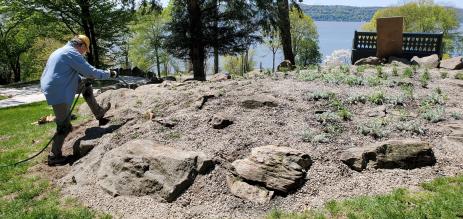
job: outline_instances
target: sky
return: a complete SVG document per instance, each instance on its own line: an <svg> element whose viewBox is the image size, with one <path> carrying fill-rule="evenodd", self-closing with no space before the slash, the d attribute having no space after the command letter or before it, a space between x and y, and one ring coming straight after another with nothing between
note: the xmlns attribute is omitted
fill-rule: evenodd
<svg viewBox="0 0 463 219"><path fill-rule="evenodd" d="M304 0L303 3L311 5L339 5L360 6L388 6L400 4L410 1L411 0ZM439 4L443 5L456 7L461 8L463 8L463 0L435 0L436 3ZM161 1L165 6L169 0L161 0Z"/></svg>

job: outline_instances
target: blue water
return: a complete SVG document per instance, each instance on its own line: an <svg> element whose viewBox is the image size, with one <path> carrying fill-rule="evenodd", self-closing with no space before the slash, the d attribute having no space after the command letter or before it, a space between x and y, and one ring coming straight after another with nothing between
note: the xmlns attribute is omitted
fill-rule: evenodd
<svg viewBox="0 0 463 219"><path fill-rule="evenodd" d="M336 50L343 49L350 50L352 46L352 42L355 30L359 30L361 28L362 22L339 22L319 21L315 21L319 35L319 45L323 58L331 54ZM256 63L256 68L260 67L260 63L262 63L263 68L272 68L272 54L271 50L264 45L256 45L250 49L252 49L255 51L254 60ZM282 51L280 50L276 55L275 62L277 66L283 59ZM212 60L208 61L212 64Z"/></svg>

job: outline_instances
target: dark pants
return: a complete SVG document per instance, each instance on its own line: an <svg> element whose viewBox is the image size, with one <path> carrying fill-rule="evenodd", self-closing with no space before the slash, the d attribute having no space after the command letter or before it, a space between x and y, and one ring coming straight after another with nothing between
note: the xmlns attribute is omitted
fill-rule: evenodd
<svg viewBox="0 0 463 219"><path fill-rule="evenodd" d="M66 137L72 130L72 126L70 120L70 111L71 105L65 104L58 104L52 106L56 118L55 120L57 127L55 138L54 138L51 151L49 155L53 157L58 157L62 156L62 148L64 141ZM92 86L90 82L86 80L82 80L79 84L79 91L82 92L82 95L95 117L98 120L104 117L105 111L97 102L93 94L93 90Z"/></svg>

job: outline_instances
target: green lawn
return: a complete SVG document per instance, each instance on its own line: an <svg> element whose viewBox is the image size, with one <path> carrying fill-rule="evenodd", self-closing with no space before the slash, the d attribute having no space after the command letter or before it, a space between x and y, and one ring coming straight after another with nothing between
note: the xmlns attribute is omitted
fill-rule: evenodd
<svg viewBox="0 0 463 219"><path fill-rule="evenodd" d="M423 191L417 192L411 192L405 189L398 189L391 193L386 195L376 196L363 196L341 201L329 201L322 210L317 210L300 213L288 213L277 210L274 210L267 215L267 219L278 219L282 218L289 219L318 218L382 218L386 219L413 218L419 219L424 218L463 218L463 176L453 177L439 178L431 182L421 184Z"/></svg>
<svg viewBox="0 0 463 219"><path fill-rule="evenodd" d="M93 211L78 204L75 200L62 198L59 193L59 190L51 186L49 181L41 177L31 176L26 172L28 168L40 162L43 162L46 157L46 153L21 166L6 168L0 168L0 218L84 218L107 217L99 215ZM8 164L30 156L41 149L53 134L55 127L53 123L39 126L30 124L42 116L52 114L52 109L43 102L22 106L3 109L0 109L0 165Z"/></svg>
<svg viewBox="0 0 463 219"><path fill-rule="evenodd" d="M0 95L0 100L7 99L8 99L8 97Z"/></svg>

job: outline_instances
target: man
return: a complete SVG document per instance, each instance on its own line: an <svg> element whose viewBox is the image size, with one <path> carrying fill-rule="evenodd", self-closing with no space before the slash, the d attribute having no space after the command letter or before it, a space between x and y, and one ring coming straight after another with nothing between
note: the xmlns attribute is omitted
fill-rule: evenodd
<svg viewBox="0 0 463 219"><path fill-rule="evenodd" d="M52 148L48 158L48 165L53 166L66 164L69 160L62 155L62 148L65 138L72 130L72 126L70 122L70 109L77 91L80 91L95 117L101 123L107 123L108 120L104 118L105 113L109 110L110 104L103 108L96 102L91 84L82 80L81 76L86 78L97 79L106 79L117 76L116 72L97 69L89 64L83 57L89 51L90 41L88 37L84 35L77 35L64 46L58 49L50 55L41 78L41 89L45 96L48 104L52 106L56 118L55 120L57 127L56 134L53 140Z"/></svg>

